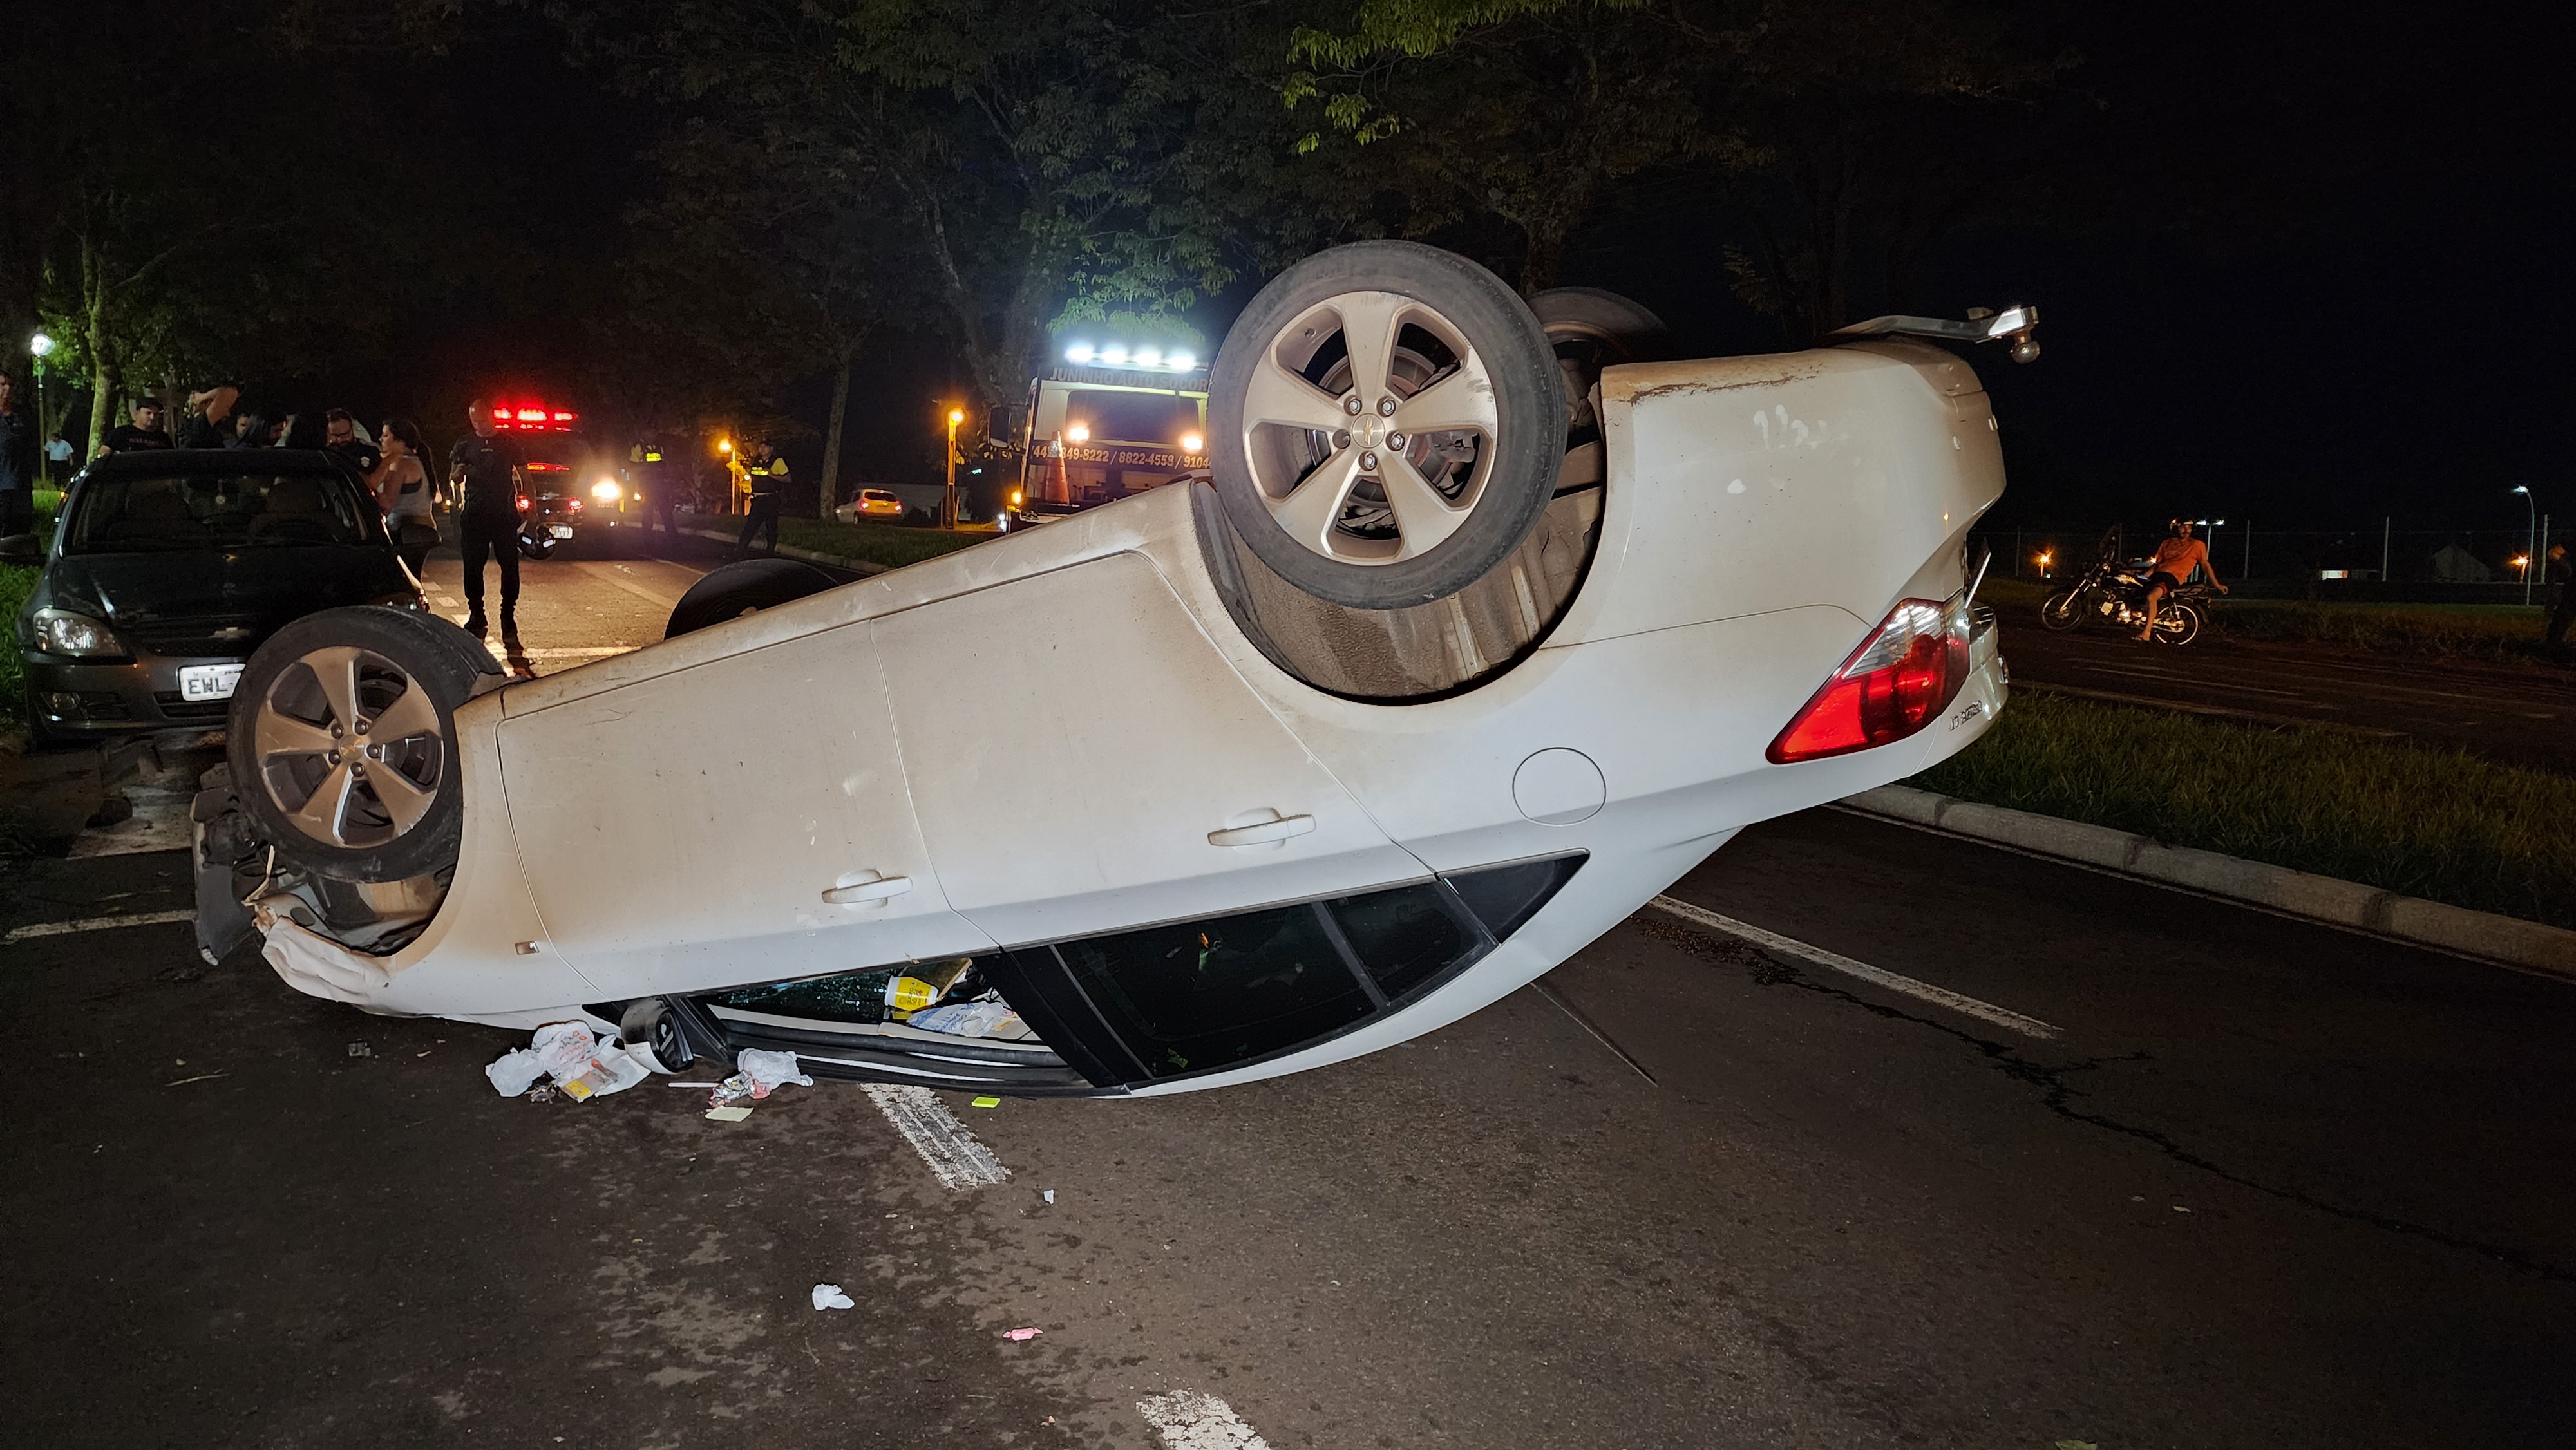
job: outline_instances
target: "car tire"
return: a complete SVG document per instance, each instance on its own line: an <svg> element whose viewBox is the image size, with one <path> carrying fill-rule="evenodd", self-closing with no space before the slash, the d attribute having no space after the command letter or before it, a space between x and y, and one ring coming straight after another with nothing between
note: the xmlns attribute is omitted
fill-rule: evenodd
<svg viewBox="0 0 2576 1450"><path fill-rule="evenodd" d="M1628 363L1665 360L1674 354L1669 328L1651 310L1619 294L1596 288L1567 287L1545 290L1530 297L1527 304L1549 338L1559 359L1579 362L1594 377L1604 367Z"/></svg>
<svg viewBox="0 0 2576 1450"><path fill-rule="evenodd" d="M2040 621L2046 629L2053 631L2068 631L2080 627L2085 620L2077 606L2079 599L2077 591L2067 590L2048 596L2039 607Z"/></svg>
<svg viewBox="0 0 2576 1450"><path fill-rule="evenodd" d="M666 625L667 640L747 614L781 605L836 587L838 582L819 568L796 559L757 558L726 564L700 578L685 592Z"/></svg>
<svg viewBox="0 0 2576 1450"><path fill-rule="evenodd" d="M1564 450L1564 386L1548 334L1514 291L1485 268L1451 253L1409 242L1371 241L1333 248L1294 265L1261 290L1231 328L1211 371L1209 431L1214 488L1230 524L1265 565L1310 597L1352 608L1391 610L1433 602L1474 585L1527 539L1553 497ZM1353 318L1380 337L1354 366L1348 337Z"/></svg>
<svg viewBox="0 0 2576 1450"><path fill-rule="evenodd" d="M508 678L501 664L491 653L484 640L445 618L425 611L412 609L392 609L388 613L439 647L453 651L474 676L483 677L469 681L469 695L479 693L492 682Z"/></svg>
<svg viewBox="0 0 2576 1450"><path fill-rule="evenodd" d="M411 611L365 606L329 610L290 622L259 647L244 669L229 716L227 754L237 796L262 837L287 864L339 880L388 883L427 874L454 863L461 830L462 794L453 711L472 694L479 670Z"/></svg>

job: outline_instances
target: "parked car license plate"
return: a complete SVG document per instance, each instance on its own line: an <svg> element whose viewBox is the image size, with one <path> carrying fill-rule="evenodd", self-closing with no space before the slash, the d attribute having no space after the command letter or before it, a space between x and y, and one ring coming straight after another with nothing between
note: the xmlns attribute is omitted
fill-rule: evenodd
<svg viewBox="0 0 2576 1450"><path fill-rule="evenodd" d="M571 526L562 524L550 525L550 532L553 537L559 540L567 540L573 537L574 531Z"/></svg>
<svg viewBox="0 0 2576 1450"><path fill-rule="evenodd" d="M235 692L245 664L236 662L227 664L186 666L180 670L181 693L184 701L215 701L229 699Z"/></svg>

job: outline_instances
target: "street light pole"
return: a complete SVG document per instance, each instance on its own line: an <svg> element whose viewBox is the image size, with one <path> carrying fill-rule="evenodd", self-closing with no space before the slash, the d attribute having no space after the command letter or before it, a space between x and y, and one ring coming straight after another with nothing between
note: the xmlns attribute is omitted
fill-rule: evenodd
<svg viewBox="0 0 2576 1450"><path fill-rule="evenodd" d="M53 348L53 340L41 330L32 335L29 342L36 394L37 445L39 461L39 477L50 488L53 484L52 470L53 462L47 425L48 416L45 387L45 359Z"/></svg>
<svg viewBox="0 0 2576 1450"><path fill-rule="evenodd" d="M956 475L958 456L956 441L957 430L965 416L961 409L951 408L947 414L946 479L942 513L942 528L952 530L958 527L959 509Z"/></svg>
<svg viewBox="0 0 2576 1450"><path fill-rule="evenodd" d="M2525 498L2529 521L2529 529L2525 559L2523 567L2524 603L2528 607L2532 601L2532 576L2538 560L2536 547L2537 535L2537 521L2536 506L2526 486L2517 486L2511 491Z"/></svg>

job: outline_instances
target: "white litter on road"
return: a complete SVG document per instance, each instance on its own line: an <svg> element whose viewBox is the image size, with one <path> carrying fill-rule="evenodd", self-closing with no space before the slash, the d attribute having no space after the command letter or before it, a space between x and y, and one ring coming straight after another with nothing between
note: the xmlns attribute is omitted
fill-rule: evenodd
<svg viewBox="0 0 2576 1450"><path fill-rule="evenodd" d="M812 1286L811 1297L814 1310L846 1310L854 1307L854 1300L836 1283L818 1283Z"/></svg>
<svg viewBox="0 0 2576 1450"><path fill-rule="evenodd" d="M0 941L0 945L11 944L26 939L91 931L193 921L196 913L192 909L101 917L59 922L33 924L12 929Z"/></svg>
<svg viewBox="0 0 2576 1450"><path fill-rule="evenodd" d="M1906 976L1891 972L1751 925L1668 896L1656 896L1649 904L1657 909L1760 946L1989 1023L2035 1039L2054 1040L2063 1035L2060 1028L2031 1017Z"/></svg>
<svg viewBox="0 0 2576 1450"><path fill-rule="evenodd" d="M864 1091L931 1168L945 1188L955 1190L999 1184L1009 1177L1009 1170L958 1121L930 1088L914 1085L865 1084Z"/></svg>
<svg viewBox="0 0 2576 1450"><path fill-rule="evenodd" d="M1215 1396L1191 1391L1179 1391L1139 1401L1137 1409L1158 1432L1168 1450L1269 1450L1266 1440L1241 1420L1225 1401Z"/></svg>

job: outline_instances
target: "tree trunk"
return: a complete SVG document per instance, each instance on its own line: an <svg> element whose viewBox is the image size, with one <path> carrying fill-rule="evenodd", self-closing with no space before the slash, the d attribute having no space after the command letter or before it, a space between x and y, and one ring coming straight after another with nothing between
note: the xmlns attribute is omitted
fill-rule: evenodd
<svg viewBox="0 0 2576 1450"><path fill-rule="evenodd" d="M836 373L818 489L819 496L818 517L829 521L833 516L851 377L851 358L849 350L844 349Z"/></svg>
<svg viewBox="0 0 2576 1450"><path fill-rule="evenodd" d="M82 239L84 341L91 363L92 400L86 445L81 455L83 461L97 454L106 433L113 425L121 385L114 343L110 335L103 262L85 234Z"/></svg>

